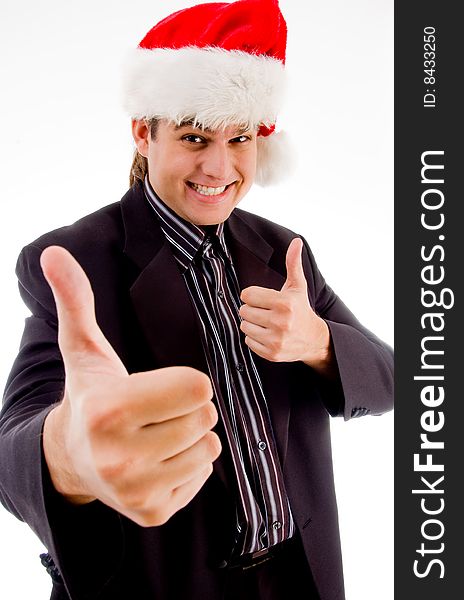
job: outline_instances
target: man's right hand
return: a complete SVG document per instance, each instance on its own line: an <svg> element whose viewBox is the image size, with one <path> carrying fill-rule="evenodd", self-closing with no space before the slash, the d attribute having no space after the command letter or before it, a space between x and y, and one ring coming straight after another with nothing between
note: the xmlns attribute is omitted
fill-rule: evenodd
<svg viewBox="0 0 464 600"><path fill-rule="evenodd" d="M63 401L51 411L45 420L43 441L45 457L54 487L72 503L86 503L98 499L142 526L154 526L163 524L196 495L212 472L212 463L221 453L219 437L211 430L219 418L211 399L213 395L210 379L204 373L188 367L173 367L129 375L116 353L104 336L96 321L93 295L89 280L76 260L63 247L51 246L42 253L41 266L55 297L59 324L59 344L65 367L66 383Z"/></svg>

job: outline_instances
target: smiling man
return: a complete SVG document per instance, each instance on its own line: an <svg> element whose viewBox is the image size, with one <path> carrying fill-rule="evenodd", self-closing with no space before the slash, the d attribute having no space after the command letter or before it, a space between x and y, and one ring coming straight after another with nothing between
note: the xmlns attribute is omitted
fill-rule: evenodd
<svg viewBox="0 0 464 600"><path fill-rule="evenodd" d="M53 579L53 599L276 600L303 598L310 600L343 600L344 588L330 445L329 414L349 418L389 411L392 403L392 350L361 325L322 278L306 240L287 229L236 207L254 183L269 184L284 168L284 136L274 130L283 84L287 27L276 0L240 0L233 3L206 3L172 14L149 31L125 67L125 103L131 118L136 149L131 172L131 187L122 200L61 229L48 233L23 249L17 267L21 295L33 314L27 320L20 351L8 380L0 422L0 498L10 512L29 524L49 550L41 559Z"/></svg>

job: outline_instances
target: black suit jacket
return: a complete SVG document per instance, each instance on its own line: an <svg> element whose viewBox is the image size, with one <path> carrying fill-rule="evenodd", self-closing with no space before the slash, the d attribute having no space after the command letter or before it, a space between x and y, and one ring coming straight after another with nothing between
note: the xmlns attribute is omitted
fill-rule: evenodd
<svg viewBox="0 0 464 600"><path fill-rule="evenodd" d="M57 320L53 297L39 266L40 251L53 243L67 248L80 262L92 283L100 327L128 369L135 372L183 364L208 372L195 315L180 271L140 185L135 184L121 200L73 224L43 236L22 250L17 267L21 295L33 314L26 321L21 347L8 381L0 421L0 498L7 509L30 525L48 549L51 559L46 561L55 582L53 598L71 599L221 599L232 543L235 520L228 451L225 446L210 478L195 498L161 527L142 528L98 501L79 507L68 505L53 488L43 456L41 437L44 418L63 394L64 370L57 342ZM336 383L328 384L304 363L274 363L255 357L268 403L291 507L322 600L344 599L343 579L329 430L329 414L351 417L384 412L392 407L392 350L361 326L323 279L304 240L303 261L311 305L329 324L340 376ZM285 281L285 254L294 233L262 218L236 208L226 223L225 233L242 289L253 284L279 290Z"/></svg>

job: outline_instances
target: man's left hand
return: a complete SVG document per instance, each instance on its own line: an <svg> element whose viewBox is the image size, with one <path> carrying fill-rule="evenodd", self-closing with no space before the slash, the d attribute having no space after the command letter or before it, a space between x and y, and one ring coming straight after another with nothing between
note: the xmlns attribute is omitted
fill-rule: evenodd
<svg viewBox="0 0 464 600"><path fill-rule="evenodd" d="M287 277L281 291L254 286L244 289L241 294L241 299L244 303L239 310L242 318L241 329L246 335L245 342L256 354L270 361L277 362L288 362L301 361L321 372L329 372L332 360L330 336L327 324L314 312L309 303L306 280L302 263L302 250L303 244L301 238L294 238L288 248L286 258Z"/></svg>

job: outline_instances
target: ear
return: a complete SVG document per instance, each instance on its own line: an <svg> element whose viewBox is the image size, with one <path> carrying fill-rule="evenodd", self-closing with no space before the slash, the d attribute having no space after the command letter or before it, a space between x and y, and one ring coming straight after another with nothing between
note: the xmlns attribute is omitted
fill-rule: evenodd
<svg viewBox="0 0 464 600"><path fill-rule="evenodd" d="M147 157L148 155L148 140L150 133L150 129L148 123L144 120L140 120L132 119L132 135L136 146L138 151L142 156Z"/></svg>

